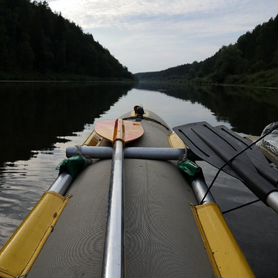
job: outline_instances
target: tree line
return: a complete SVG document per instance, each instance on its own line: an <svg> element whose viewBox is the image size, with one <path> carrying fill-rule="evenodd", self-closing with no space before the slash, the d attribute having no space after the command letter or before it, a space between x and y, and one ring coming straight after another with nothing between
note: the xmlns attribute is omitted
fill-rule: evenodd
<svg viewBox="0 0 278 278"><path fill-rule="evenodd" d="M41 2L26 0L0 0L0 79L53 78L61 78L66 77L79 78L83 76L90 78L95 78L132 79L133 75L106 49L94 39L92 35L84 33L81 28L74 23L51 11L46 1Z"/></svg>
<svg viewBox="0 0 278 278"><path fill-rule="evenodd" d="M267 22L260 25L256 26L254 30L239 37L236 43L224 46L220 49L212 56L200 62L194 62L191 64L186 64L164 70L159 72L139 73L135 76L140 80L188 80L218 83L250 83L274 86L278 86L277 67L278 69L278 15L274 19L272 18Z"/></svg>

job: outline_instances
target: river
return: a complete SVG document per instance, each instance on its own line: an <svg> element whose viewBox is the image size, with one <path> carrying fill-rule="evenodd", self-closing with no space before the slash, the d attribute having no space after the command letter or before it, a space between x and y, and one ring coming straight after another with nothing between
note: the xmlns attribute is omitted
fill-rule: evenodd
<svg viewBox="0 0 278 278"><path fill-rule="evenodd" d="M132 109L134 105L138 104L158 114L172 127L186 123L201 121L206 121L213 125L222 124L243 135L260 135L264 126L271 122L278 120L278 90L257 90L244 88L163 86L140 85L134 88L126 84L106 83L4 83L0 85L0 114L1 118L0 141L0 243L1 247L36 203L42 194L56 178L58 173L56 167L65 157L65 151L66 147L82 143L94 126L95 120L114 118ZM259 202L252 205L225 215L228 222L235 234L250 263L258 277L277 277L278 245L278 218L271 210ZM223 210L236 206L255 199L254 195L235 179L223 174L216 183L212 192ZM206 180L211 181L216 171L213 167L201 163L204 168Z"/></svg>

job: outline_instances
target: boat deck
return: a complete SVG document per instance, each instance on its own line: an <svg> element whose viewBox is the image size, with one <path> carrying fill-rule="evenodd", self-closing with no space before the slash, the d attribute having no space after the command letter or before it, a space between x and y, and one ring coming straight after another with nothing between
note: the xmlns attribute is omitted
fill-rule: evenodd
<svg viewBox="0 0 278 278"><path fill-rule="evenodd" d="M124 239L125 277L143 277L147 278L156 277L215 277L191 209L191 205L196 203L195 197L183 176L172 162L145 160L126 159L124 163ZM99 160L88 167L75 181L68 192L72 197L69 203L28 276L40 278L47 277L101 277L106 226L111 165L111 160ZM144 136L129 146L169 147L168 136L170 131L161 125L150 121L142 121L145 132Z"/></svg>

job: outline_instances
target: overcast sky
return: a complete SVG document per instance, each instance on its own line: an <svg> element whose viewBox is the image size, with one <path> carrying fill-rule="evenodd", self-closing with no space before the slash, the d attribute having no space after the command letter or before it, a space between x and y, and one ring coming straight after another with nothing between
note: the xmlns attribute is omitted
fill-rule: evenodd
<svg viewBox="0 0 278 278"><path fill-rule="evenodd" d="M278 0L48 0L50 6L53 11L61 12L63 16L81 26L84 32L90 33L123 64L128 67L131 72L153 71L165 69L170 67L195 61L200 61L212 55L221 47L235 42L240 35L252 30L255 26L264 22L277 15L278 9Z"/></svg>

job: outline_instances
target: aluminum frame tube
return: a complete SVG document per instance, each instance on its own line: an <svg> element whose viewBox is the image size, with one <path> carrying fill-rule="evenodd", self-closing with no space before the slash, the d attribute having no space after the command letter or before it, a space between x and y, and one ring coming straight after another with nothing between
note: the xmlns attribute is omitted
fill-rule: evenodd
<svg viewBox="0 0 278 278"><path fill-rule="evenodd" d="M81 146L75 147L77 146L73 147L68 147L66 150L66 156L69 157L75 156L80 154L90 158L96 158L103 159L112 158L113 154L113 148L111 147L99 147Z"/></svg>
<svg viewBox="0 0 278 278"><path fill-rule="evenodd" d="M54 182L48 190L48 191L55 192L61 195L64 195L68 189L73 179L72 178L68 173L61 173Z"/></svg>
<svg viewBox="0 0 278 278"><path fill-rule="evenodd" d="M186 149L165 148L145 147L129 147L124 150L124 154L125 158L147 159L160 160L179 160L185 157L186 153Z"/></svg>
<svg viewBox="0 0 278 278"><path fill-rule="evenodd" d="M275 192L272 192L267 196L266 201L267 205L270 206L278 215L278 193L277 191L273 191Z"/></svg>
<svg viewBox="0 0 278 278"><path fill-rule="evenodd" d="M127 158L143 159L164 160L180 160L186 156L186 149L164 148L142 147L130 147L124 149L124 157ZM114 150L110 147L93 147L84 146L80 147L73 147L67 148L66 152L67 158L75 155L80 154L84 155L85 157L105 159L111 158Z"/></svg>
<svg viewBox="0 0 278 278"><path fill-rule="evenodd" d="M114 144L114 150L112 166L112 174L110 191L109 202L108 216L107 229L104 258L103 275L104 278L123 278L123 250L124 252L123 245L123 186L123 145L122 141L118 140Z"/></svg>
<svg viewBox="0 0 278 278"><path fill-rule="evenodd" d="M202 200L203 200L202 205L203 204L214 203L215 203L215 201L211 193L209 191L207 194L205 198L203 199L208 189L208 187L204 180L201 178L196 178L198 179L194 179L191 184L193 191L198 202L199 204Z"/></svg>

